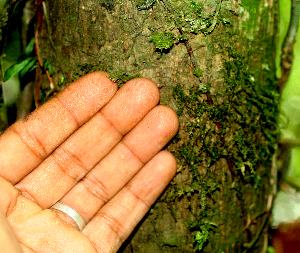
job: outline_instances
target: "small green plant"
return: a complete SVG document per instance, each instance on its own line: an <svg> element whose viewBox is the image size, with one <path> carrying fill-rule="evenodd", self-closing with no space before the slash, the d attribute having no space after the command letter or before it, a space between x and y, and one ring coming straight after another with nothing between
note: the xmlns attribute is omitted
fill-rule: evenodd
<svg viewBox="0 0 300 253"><path fill-rule="evenodd" d="M202 77L202 70L199 68L198 68L194 70L193 74L197 77Z"/></svg>
<svg viewBox="0 0 300 253"><path fill-rule="evenodd" d="M14 42L11 42L12 46L8 46L6 51L4 51L4 55L1 59L2 79L3 80L2 87L2 93L3 101L5 105L10 105L14 104L20 92L20 80L25 74L30 72L39 66L35 63L37 63L37 57L31 56L34 49L34 39L32 39L26 48L23 54L15 54L14 49Z"/></svg>
<svg viewBox="0 0 300 253"><path fill-rule="evenodd" d="M16 89L13 89L13 85L10 84L13 82L10 82L13 78L18 84L16 85L20 85L20 80L18 79L23 77L28 73L39 67L37 57L32 55L34 48L35 42L33 37L32 39L26 48L23 54L19 57L18 61L7 69L6 70L3 77L2 76L3 82L4 80L3 86L5 86L5 83L9 82L10 85L7 89L3 88L2 92L3 92L4 103L7 105L13 104L14 103L16 98L18 94L17 94L13 96L15 99L6 99L7 97L11 97L10 93L12 93L16 90L20 90L20 86ZM43 71L49 71L50 76L51 75L55 74L54 73L52 66L49 60L45 60L43 63ZM1 64L2 66L3 68L3 64Z"/></svg>
<svg viewBox="0 0 300 253"><path fill-rule="evenodd" d="M166 50L168 50L175 44L174 39L174 34L170 32L165 31L161 33L157 32L156 32L151 36L150 41L152 41L157 49L161 51Z"/></svg>
<svg viewBox="0 0 300 253"><path fill-rule="evenodd" d="M30 56L34 49L34 38L32 38L32 39L26 48L23 54L19 59L20 60L5 71L4 78L3 77L4 82L8 81L9 79L18 74L19 74L21 78L27 73L32 71L33 70L39 66L37 64L36 66L37 58L37 57Z"/></svg>
<svg viewBox="0 0 300 253"><path fill-rule="evenodd" d="M209 237L209 232L208 230L205 230L201 231L197 231L197 234L196 232L194 240L196 248L197 251L201 251L204 245L207 241Z"/></svg>

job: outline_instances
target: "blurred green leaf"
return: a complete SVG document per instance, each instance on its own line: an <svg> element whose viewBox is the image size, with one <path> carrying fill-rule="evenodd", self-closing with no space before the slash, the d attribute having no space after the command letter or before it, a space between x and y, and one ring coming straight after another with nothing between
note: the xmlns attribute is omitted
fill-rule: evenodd
<svg viewBox="0 0 300 253"><path fill-rule="evenodd" d="M0 0L0 14L2 14L2 12L7 1L8 0Z"/></svg>
<svg viewBox="0 0 300 253"><path fill-rule="evenodd" d="M43 67L44 71L48 70L50 75L53 75L54 73L52 66L49 60L45 60L43 63Z"/></svg>
<svg viewBox="0 0 300 253"><path fill-rule="evenodd" d="M37 58L33 57L31 61L20 71L20 77L23 77L26 73L30 72L36 68L38 68L38 65L35 65L37 61Z"/></svg>
<svg viewBox="0 0 300 253"><path fill-rule="evenodd" d="M272 225L275 229L277 227L282 223L291 223L299 219L300 215L300 210L299 195L300 194L293 191L286 191L280 190L277 194L277 195L274 201L274 206L272 212Z"/></svg>
<svg viewBox="0 0 300 253"><path fill-rule="evenodd" d="M34 48L35 41L33 37L27 46L24 52L24 55L28 56L33 52Z"/></svg>
<svg viewBox="0 0 300 253"><path fill-rule="evenodd" d="M10 67L5 73L4 80L5 82L9 80L9 79L17 74L23 70L32 60L32 59L36 59L33 57L29 57L19 63L17 63Z"/></svg>
<svg viewBox="0 0 300 253"><path fill-rule="evenodd" d="M4 104L6 105L10 105L14 104L20 93L20 83L19 76L17 75L15 75L12 77L7 81L2 83L2 89Z"/></svg>
<svg viewBox="0 0 300 253"><path fill-rule="evenodd" d="M0 106L0 135L1 133L5 128L6 130L7 124L8 126L7 111L6 107L3 103L3 101L1 101Z"/></svg>
<svg viewBox="0 0 300 253"><path fill-rule="evenodd" d="M287 166L288 166L288 170L285 175L285 181L286 181L296 189L300 189L300 172L299 168L300 160L300 149L299 145L294 147L290 149L290 154L288 162L289 162Z"/></svg>
<svg viewBox="0 0 300 253"><path fill-rule="evenodd" d="M290 96L285 98L281 100L280 109L280 113L279 124L281 131L281 140L288 143L295 144L300 142L300 96L296 96L290 95Z"/></svg>

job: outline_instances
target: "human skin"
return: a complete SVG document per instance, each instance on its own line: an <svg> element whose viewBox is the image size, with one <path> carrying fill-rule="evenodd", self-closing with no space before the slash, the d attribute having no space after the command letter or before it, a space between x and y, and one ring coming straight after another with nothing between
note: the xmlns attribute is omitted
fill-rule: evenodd
<svg viewBox="0 0 300 253"><path fill-rule="evenodd" d="M159 105L159 92L157 86L150 80L143 78L132 79L118 90L116 84L110 80L106 72L94 72L83 77L67 87L54 98L28 116L8 128L0 137L0 242L1 252L23 252L27 253L86 252L116 252L166 187L176 173L176 161L172 154L161 150L178 131L178 119L174 111L168 107ZM63 202L78 212L88 224L81 232L77 228L76 223L67 215L50 207L58 201Z"/></svg>

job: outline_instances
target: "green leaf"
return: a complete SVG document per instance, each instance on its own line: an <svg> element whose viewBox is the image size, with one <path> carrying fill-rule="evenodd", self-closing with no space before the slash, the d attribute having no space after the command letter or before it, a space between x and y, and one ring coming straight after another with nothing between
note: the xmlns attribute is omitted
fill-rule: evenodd
<svg viewBox="0 0 300 253"><path fill-rule="evenodd" d="M37 65L36 63L35 66L34 64L28 72L30 72L39 67L38 63Z"/></svg>
<svg viewBox="0 0 300 253"><path fill-rule="evenodd" d="M202 70L199 68L198 68L194 70L193 74L197 77L202 77Z"/></svg>
<svg viewBox="0 0 300 253"><path fill-rule="evenodd" d="M20 83L19 76L17 76L15 75L7 81L2 83L2 89L4 104L6 105L10 105L14 104L20 93Z"/></svg>
<svg viewBox="0 0 300 253"><path fill-rule="evenodd" d="M7 1L8 0L0 0L0 14L3 15L3 13L2 13L5 5Z"/></svg>
<svg viewBox="0 0 300 253"><path fill-rule="evenodd" d="M197 232L195 235L194 239L195 245L196 243L196 248L198 251L202 250L202 249L204 245L207 241L209 238L209 234L208 230L203 230L202 232L198 231Z"/></svg>
<svg viewBox="0 0 300 253"><path fill-rule="evenodd" d="M31 54L34 49L34 47L35 41L33 37L27 46L24 52L25 55L28 56L30 55L30 52Z"/></svg>
<svg viewBox="0 0 300 253"><path fill-rule="evenodd" d="M43 67L44 71L48 70L50 75L53 75L54 73L52 66L49 60L45 60L43 63Z"/></svg>
<svg viewBox="0 0 300 253"><path fill-rule="evenodd" d="M21 62L19 63L14 64L13 66L8 69L7 70L5 73L4 79L5 83L7 81L13 76L17 74L29 64L32 59L34 59L34 57L31 57L27 58Z"/></svg>
<svg viewBox="0 0 300 253"><path fill-rule="evenodd" d="M34 64L37 62L37 58L34 57L20 72L20 77L22 77L27 73L32 71L33 70L39 66Z"/></svg>
<svg viewBox="0 0 300 253"><path fill-rule="evenodd" d="M272 246L268 246L267 249L267 253L276 253L274 248Z"/></svg>

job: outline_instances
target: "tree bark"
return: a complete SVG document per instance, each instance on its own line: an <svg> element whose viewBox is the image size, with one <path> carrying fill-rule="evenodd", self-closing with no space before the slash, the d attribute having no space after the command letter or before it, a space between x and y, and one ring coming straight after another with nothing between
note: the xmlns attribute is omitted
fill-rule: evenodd
<svg viewBox="0 0 300 253"><path fill-rule="evenodd" d="M41 90L40 103L47 99L49 93L54 93L88 72L99 70L107 71L119 85L134 77L141 76L149 78L156 82L161 92L161 103L172 107L180 117L180 131L167 148L176 156L178 163L178 173L173 181L120 251L127 252L264 252L268 243L267 226L275 185L275 167L273 161L276 149L277 133L276 121L278 97L274 62L277 4L270 0L127 0L46 0L43 11L43 20L37 36L42 60L49 60L56 73L52 76L55 91L44 84L49 82L45 75L39 73L36 85Z"/></svg>

